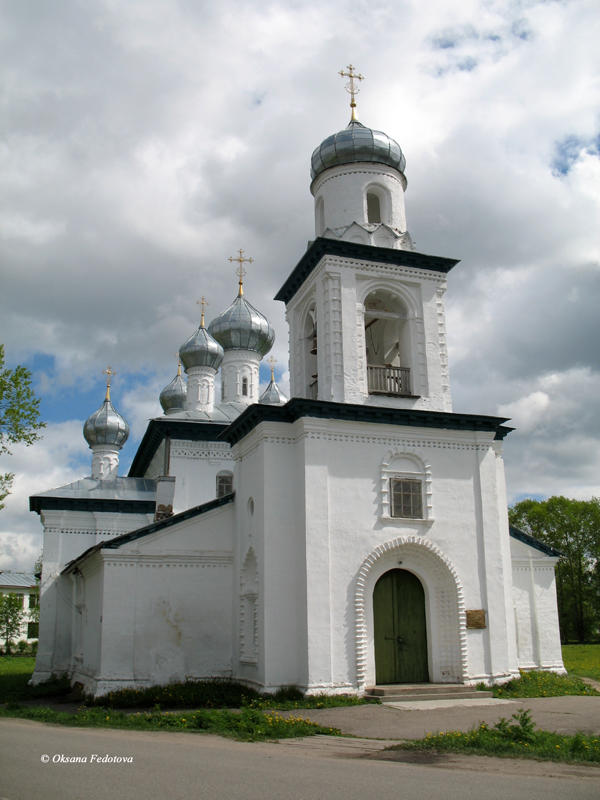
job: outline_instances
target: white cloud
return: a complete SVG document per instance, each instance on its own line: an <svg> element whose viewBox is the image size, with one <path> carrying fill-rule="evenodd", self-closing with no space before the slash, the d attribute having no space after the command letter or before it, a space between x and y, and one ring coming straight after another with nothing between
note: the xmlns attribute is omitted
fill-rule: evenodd
<svg viewBox="0 0 600 800"><path fill-rule="evenodd" d="M275 324L277 369L286 370L288 338L283 306L271 300L315 234L308 171L310 154L322 139L347 124L349 99L337 72L351 61L366 76L358 100L359 119L396 137L408 158L408 227L421 251L462 259L450 274L446 308L452 387L456 410L485 413L511 412L521 427L505 441L509 492L572 493L595 490L585 471L597 468L588 443L597 444L597 426L589 412L600 375L597 310L599 252L596 232L599 199L597 10L595 1L509 3L504 0L427 1L393 0L264 3L236 0L176 4L163 0L63 0L59 6L35 0L6 6L4 65L3 201L7 209L3 259L3 342L15 364L39 352L55 357L56 367L40 375L40 391L57 397L67 386L72 398L89 389L109 362L136 378L118 407L132 425L132 441L142 435L147 418L159 413L158 394L175 373L174 354L198 324L197 298L207 296L215 315L232 303L237 282L228 258L240 247L255 259L246 276L246 297ZM82 474L71 454L86 446L77 432L70 449L50 448L49 427L44 444L45 472L28 463L28 493ZM98 405L77 412L84 420Z"/></svg>

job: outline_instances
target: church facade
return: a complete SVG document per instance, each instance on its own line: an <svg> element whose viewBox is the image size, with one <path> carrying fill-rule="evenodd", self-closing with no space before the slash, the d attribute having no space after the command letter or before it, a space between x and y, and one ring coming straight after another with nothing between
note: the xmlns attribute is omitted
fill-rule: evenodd
<svg viewBox="0 0 600 800"><path fill-rule="evenodd" d="M164 414L150 422L127 477L118 477L118 455L129 430L108 397L86 424L83 432L93 452L91 477L30 498L44 525L44 559L41 590L40 638L34 682L64 671L97 697L118 688L221 676L236 678L269 692L293 683L310 692L362 692L374 684L503 682L532 667L563 672L553 571L559 552L508 526L502 447L509 429L504 418L452 412L445 329L444 290L456 260L417 253L405 225L405 158L395 140L356 121L354 114L348 127L326 139L313 153L311 190L315 204L315 237L275 297L285 304L290 336L291 401L283 396L274 379L259 397L258 366L275 341L271 324L243 296L243 251L238 258L239 291L231 307L204 326L204 304L199 329L179 348L183 369L160 396ZM221 402L215 399L215 376L221 372Z"/></svg>

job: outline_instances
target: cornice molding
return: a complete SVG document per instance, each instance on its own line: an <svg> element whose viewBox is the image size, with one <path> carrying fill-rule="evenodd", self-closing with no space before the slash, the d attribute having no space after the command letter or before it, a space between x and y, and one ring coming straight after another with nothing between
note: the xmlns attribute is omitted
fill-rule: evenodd
<svg viewBox="0 0 600 800"><path fill-rule="evenodd" d="M287 304L302 286L308 277L318 265L324 256L329 255L352 259L365 262L406 267L429 271L433 271L446 274L457 264L459 260L421 254L416 252L334 240L319 237L313 243L297 264L275 297Z"/></svg>

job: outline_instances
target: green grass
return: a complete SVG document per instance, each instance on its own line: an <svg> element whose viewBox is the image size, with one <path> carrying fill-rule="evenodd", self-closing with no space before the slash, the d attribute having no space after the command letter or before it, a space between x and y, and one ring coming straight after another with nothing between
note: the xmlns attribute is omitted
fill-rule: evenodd
<svg viewBox="0 0 600 800"><path fill-rule="evenodd" d="M570 695L596 696L600 693L576 676L562 676L552 672L538 671L521 671L521 677L501 685L492 687L494 697L503 699L514 698L525 698L552 697Z"/></svg>
<svg viewBox="0 0 600 800"><path fill-rule="evenodd" d="M425 750L505 757L521 757L545 760L600 764L600 737L596 735L586 735L579 733L572 735L561 735L542 730L536 730L529 711L524 709L511 717L512 722L502 718L493 728L484 723L466 733L452 732L429 734L423 739L405 742L389 749Z"/></svg>
<svg viewBox="0 0 600 800"><path fill-rule="evenodd" d="M115 709L122 708L193 708L217 709L222 708L247 708L259 710L287 710L336 707L364 704L373 701L353 695L331 696L321 695L305 697L297 687L284 687L273 695L261 694L257 691L233 680L223 679L176 682L171 684L140 689L125 689L113 692L95 699L88 698L87 703Z"/></svg>
<svg viewBox="0 0 600 800"><path fill-rule="evenodd" d="M35 657L19 657L5 656L0 658L0 703L15 702L24 700L55 696L68 694L71 690L69 680L65 677L55 677L34 687L28 686L28 682L32 675L35 665Z"/></svg>
<svg viewBox="0 0 600 800"><path fill-rule="evenodd" d="M591 678L600 681L600 644L578 645L563 645L562 650L563 660L565 667L570 674L575 676Z"/></svg>
<svg viewBox="0 0 600 800"><path fill-rule="evenodd" d="M11 702L6 709L0 709L0 717L16 717L74 727L92 727L147 731L162 730L212 733L244 741L274 740L315 735L341 735L337 728L324 727L300 717L285 718L273 711L264 712L256 709L244 708L237 712L225 710L202 710L180 713L154 711L129 714L120 711L83 707L75 714L57 712L47 708L33 707L25 708Z"/></svg>

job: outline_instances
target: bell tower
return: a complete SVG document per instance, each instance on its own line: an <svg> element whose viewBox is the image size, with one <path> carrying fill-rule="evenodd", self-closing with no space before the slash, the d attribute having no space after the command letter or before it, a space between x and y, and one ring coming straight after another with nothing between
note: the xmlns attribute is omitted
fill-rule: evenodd
<svg viewBox="0 0 600 800"><path fill-rule="evenodd" d="M368 128L356 120L355 81L364 79L350 66L339 74L350 78L347 88L351 95L352 116L347 128L325 139L313 153L311 167L311 191L315 199L316 238L275 298L285 301L290 332L290 376L292 396L325 401L448 412L452 409L449 383L443 299L446 287L446 274L458 261L416 253L406 226L404 195L407 183L404 173L406 162L399 145L385 133Z"/></svg>

